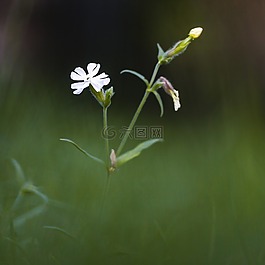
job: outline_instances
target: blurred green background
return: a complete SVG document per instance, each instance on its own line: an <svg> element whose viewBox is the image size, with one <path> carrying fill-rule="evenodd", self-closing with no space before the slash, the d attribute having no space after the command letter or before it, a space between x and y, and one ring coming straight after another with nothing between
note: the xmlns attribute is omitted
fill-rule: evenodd
<svg viewBox="0 0 265 265"><path fill-rule="evenodd" d="M265 264L265 250L264 137L265 33L265 2L260 0L190 1L157 0L149 1L80 1L3 0L0 5L0 245L0 264L47 264L51 265L64 264L207 264L224 265ZM197 26L203 27L204 31L200 38L192 43L186 52L161 69L160 74L168 78L179 92L182 106L178 112L174 112L170 97L161 93L166 113L160 118L159 107L154 97L150 97L138 121L138 125L163 127L164 141L148 149L139 157L120 168L113 176L106 204L100 218L100 210L106 177L104 169L69 145L58 140L62 137L73 139L95 156L104 157L104 145L101 135L101 109L87 89L79 97L71 94L69 73L77 66L85 67L88 62L101 62L101 70L109 74L116 93L109 114L109 122L117 131L128 124L144 92L143 84L133 76L119 74L122 69L133 69L150 78L156 59L158 41L165 50L186 36L190 29ZM118 134L109 144L115 149L120 141ZM140 141L131 139L125 149L135 146Z"/></svg>

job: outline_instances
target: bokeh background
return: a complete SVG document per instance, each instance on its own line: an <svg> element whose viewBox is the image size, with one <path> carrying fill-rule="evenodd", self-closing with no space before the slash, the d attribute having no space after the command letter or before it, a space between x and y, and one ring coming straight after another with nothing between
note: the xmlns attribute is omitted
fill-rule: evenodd
<svg viewBox="0 0 265 265"><path fill-rule="evenodd" d="M265 264L265 254L264 135L265 35L265 2L261 0L199 1L147 0L79 1L57 0L1 0L0 8L0 264L147 264L228 264ZM69 73L77 66L85 67L88 62L99 62L102 66L101 70L109 74L116 93L109 114L109 121L118 134L109 144L115 149L119 142L119 129L128 124L144 92L143 83L134 77L120 72L124 69L135 70L150 78L156 59L158 42L165 50L186 36L190 29L197 26L203 27L204 31L200 38L192 43L186 52L168 65L162 67L159 74L168 78L180 93L182 108L174 113L171 98L161 92L166 114L160 119L160 109L154 97L150 97L138 121L139 126L162 126L165 139L124 166L112 176L112 182L105 206L101 212L103 191L106 180L104 169L69 145L58 140L62 137L73 139L94 155L104 158L104 145L101 135L101 108L86 89L79 97L71 94ZM140 140L130 139L126 150L138 144Z"/></svg>

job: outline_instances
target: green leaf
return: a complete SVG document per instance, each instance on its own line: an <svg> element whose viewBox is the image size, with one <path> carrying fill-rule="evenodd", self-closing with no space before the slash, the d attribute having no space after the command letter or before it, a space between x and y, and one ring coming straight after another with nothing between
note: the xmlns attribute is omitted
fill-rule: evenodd
<svg viewBox="0 0 265 265"><path fill-rule="evenodd" d="M158 92L157 91L153 91L154 94L159 104L161 112L160 117L162 117L164 112L164 109L162 100Z"/></svg>
<svg viewBox="0 0 265 265"><path fill-rule="evenodd" d="M15 168L16 174L17 176L17 180L21 186L22 185L26 182L26 179L23 171L20 165L17 160L13 159L11 159L11 161L13 165Z"/></svg>
<svg viewBox="0 0 265 265"><path fill-rule="evenodd" d="M41 205L37 206L32 209L31 209L25 213L18 216L14 219L13 220L13 224L15 228L17 228L23 225L29 220L39 215L44 213L46 209L46 203L42 203Z"/></svg>
<svg viewBox="0 0 265 265"><path fill-rule="evenodd" d="M117 156L117 161L116 163L117 167L118 167L129 161L134 158L140 155L140 154L143 150L148 148L154 144L158 142L160 142L164 140L162 139L151 139L141 143L138 145L133 149L123 154L118 157Z"/></svg>
<svg viewBox="0 0 265 265"><path fill-rule="evenodd" d="M104 164L105 164L104 161L90 154L79 146L79 145L72 141L73 140L61 138L60 140L63 141L70 143L73 145L80 151L87 156L99 163Z"/></svg>
<svg viewBox="0 0 265 265"><path fill-rule="evenodd" d="M57 231L73 239L75 239L74 236L73 236L69 233L63 229L55 226L43 226L43 228L52 230Z"/></svg>
<svg viewBox="0 0 265 265"><path fill-rule="evenodd" d="M137 72L132 70L126 70L128 69L121 71L121 74L125 73L129 73L136 76L143 81L146 85L147 87L149 84L149 83L147 79L142 75Z"/></svg>

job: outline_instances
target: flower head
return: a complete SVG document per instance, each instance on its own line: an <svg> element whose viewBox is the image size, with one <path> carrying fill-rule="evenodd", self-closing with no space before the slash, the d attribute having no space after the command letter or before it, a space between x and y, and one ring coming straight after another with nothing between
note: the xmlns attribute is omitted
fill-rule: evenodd
<svg viewBox="0 0 265 265"><path fill-rule="evenodd" d="M164 89L164 91L172 97L174 105L174 110L177 111L180 107L181 106L180 103L179 95L178 91L175 90L170 82L164 77L160 77L159 80L160 81L161 81L163 89Z"/></svg>
<svg viewBox="0 0 265 265"><path fill-rule="evenodd" d="M203 28L201 27L197 27L192 29L191 29L189 33L189 36L193 38L194 39L198 38L201 34L203 30Z"/></svg>
<svg viewBox="0 0 265 265"><path fill-rule="evenodd" d="M76 81L80 81L75 83L71 84L71 89L75 90L74 91L73 94L79 94L87 87L91 84L93 87L97 92L101 91L102 87L110 83L110 79L107 74L103 73L97 75L99 71L100 67L100 64L93 63L89 63L87 66L87 74L84 69L80 67L75 68L75 70L71 72L70 76L72 80Z"/></svg>

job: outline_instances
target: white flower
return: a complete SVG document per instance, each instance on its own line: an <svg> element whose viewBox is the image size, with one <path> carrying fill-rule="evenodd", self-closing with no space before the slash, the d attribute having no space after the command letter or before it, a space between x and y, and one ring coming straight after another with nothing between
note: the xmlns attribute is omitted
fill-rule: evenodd
<svg viewBox="0 0 265 265"><path fill-rule="evenodd" d="M75 70L71 72L70 78L75 81L81 81L71 84L71 89L74 89L74 94L79 94L87 87L91 84L96 91L99 93L103 86L109 84L110 80L110 79L107 74L103 73L97 75L99 71L100 67L100 64L93 63L89 63L87 66L88 75L83 68L79 67L75 68Z"/></svg>

